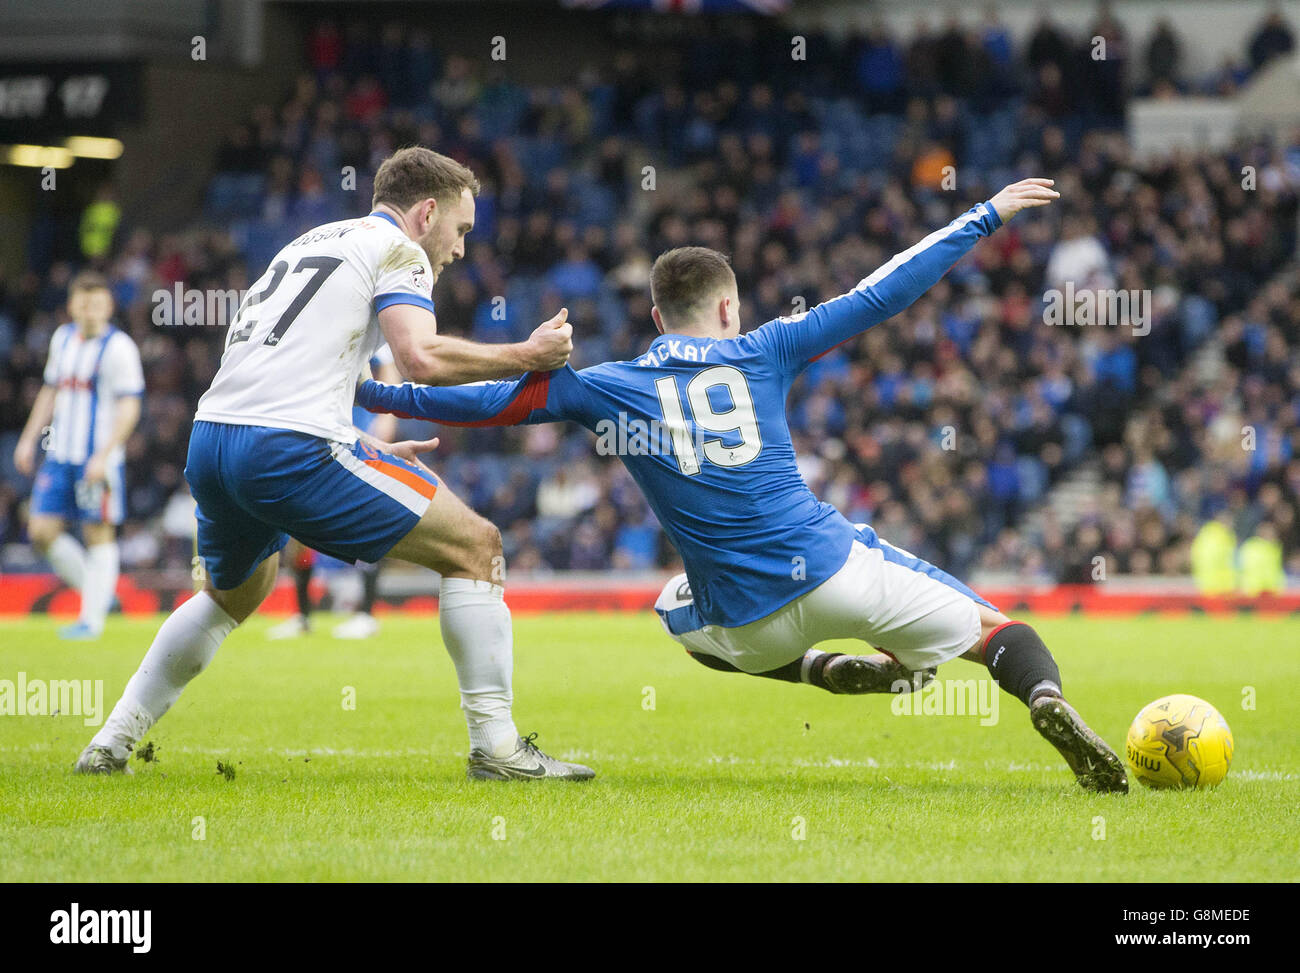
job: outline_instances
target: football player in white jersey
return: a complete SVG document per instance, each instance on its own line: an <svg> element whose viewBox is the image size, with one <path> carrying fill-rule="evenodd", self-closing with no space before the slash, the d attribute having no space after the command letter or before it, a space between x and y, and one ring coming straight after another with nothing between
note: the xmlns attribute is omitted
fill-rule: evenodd
<svg viewBox="0 0 1300 973"><path fill-rule="evenodd" d="M464 238L473 226L478 182L469 168L424 147L396 151L376 172L371 214L314 228L286 245L256 282L231 323L220 368L198 405L185 472L197 505L197 550L207 579L203 590L170 614L104 725L81 754L76 769L94 774L122 771L141 736L173 705L187 683L205 668L226 636L258 607L272 587L288 536L338 559L375 563L387 555L431 568L441 576L439 618L443 640L456 668L470 740L469 775L473 779L591 778L591 769L551 758L516 731L511 712L512 638L510 614L503 600L501 540L497 528L471 510L416 458L437 441L391 444L358 434L351 422L355 388L367 361L386 340L405 379L431 384L457 384L561 367L573 348L565 309L537 329L525 343L488 345L438 335L431 293L437 274L464 254Z"/></svg>
<svg viewBox="0 0 1300 973"><path fill-rule="evenodd" d="M119 574L119 554L115 530L125 516L124 446L139 420L144 385L139 351L130 337L112 325L113 299L105 278L87 271L72 280L67 304L72 321L57 328L51 340L43 384L15 451L15 465L23 475L32 475L39 447L46 451L33 487L28 529L33 544L48 559L61 579L82 594L79 621L60 630L61 638L94 639L101 635L115 592ZM72 524L80 524L85 547L68 532Z"/></svg>

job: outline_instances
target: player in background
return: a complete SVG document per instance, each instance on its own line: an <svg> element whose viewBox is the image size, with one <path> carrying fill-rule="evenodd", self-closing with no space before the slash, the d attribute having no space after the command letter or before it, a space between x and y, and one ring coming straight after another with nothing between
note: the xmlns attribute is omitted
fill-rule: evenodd
<svg viewBox="0 0 1300 973"><path fill-rule="evenodd" d="M376 562L388 555L431 568L441 576L439 619L443 640L456 668L470 741L469 777L479 779L591 778L591 769L550 758L517 732L512 716L512 638L510 614L504 600L500 533L457 498L417 457L436 442L383 443L356 432L351 422L355 386L368 360L386 340L402 376L433 384L489 379L562 366L573 348L564 309L519 344L485 345L437 334L432 282L445 267L463 256L465 235L473 228L478 181L468 168L429 149L414 147L397 151L377 169L371 214L314 228L286 245L257 280L229 327L220 367L198 406L184 471L197 505L197 551L206 585L168 617L108 718L77 761L79 772L124 772L133 747L213 658L224 639L261 604L276 580L281 550L290 534L307 546L343 560Z"/></svg>
<svg viewBox="0 0 1300 973"><path fill-rule="evenodd" d="M1059 196L1048 179L1030 179L1013 184L886 263L848 292L795 317L780 318L742 335L736 279L724 255L703 247L678 248L659 257L652 271L653 320L660 335L637 360L532 374L516 380L449 389L364 383L357 398L366 407L450 424L487 425L572 420L592 430L619 454L682 558L687 572L666 584L656 606L668 634L713 667L819 684L838 663L812 647L829 639L856 638L878 647L918 673L959 656L986 665L996 681L1028 706L1034 727L1061 753L1084 789L1127 791L1124 765L1063 699L1059 667L1033 627L1009 619L960 581L878 537L870 525L855 525L810 492L797 467L784 409L792 382L812 360L908 307L979 241L1024 208L1046 205Z"/></svg>
<svg viewBox="0 0 1300 973"><path fill-rule="evenodd" d="M267 631L267 637L273 641L299 637L310 631L310 617L313 611L310 592L310 582L317 563L316 552L291 539L284 552L294 584L297 613ZM362 596L355 613L332 629L333 637L341 639L365 639L377 636L381 623L373 616L382 561L371 565L362 561L356 565L362 588ZM384 443L394 441L397 433L397 418L387 413L373 414L358 407L353 412L353 426ZM380 382L393 383L401 381L390 350L385 343L369 362L372 375Z"/></svg>
<svg viewBox="0 0 1300 973"><path fill-rule="evenodd" d="M59 631L64 639L95 639L101 636L116 590L120 567L116 529L125 516L124 446L140 418L144 384L140 356L133 339L110 323L115 306L105 277L85 271L71 281L67 305L72 321L57 328L51 339L44 380L14 453L17 471L29 477L35 468L38 447L46 451L33 487L28 524L29 537L64 582L81 594L79 621ZM80 525L84 546L68 530L73 523Z"/></svg>
<svg viewBox="0 0 1300 973"><path fill-rule="evenodd" d="M284 621L268 629L266 635L269 640L281 640L297 638L309 633L311 629L310 618L314 610L310 593L310 584L317 560L317 553L290 537L282 553L294 583L296 612Z"/></svg>

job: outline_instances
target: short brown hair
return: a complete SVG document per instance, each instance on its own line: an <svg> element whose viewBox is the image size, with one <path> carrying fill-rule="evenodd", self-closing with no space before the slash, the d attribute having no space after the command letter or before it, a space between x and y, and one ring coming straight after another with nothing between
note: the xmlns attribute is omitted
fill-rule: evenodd
<svg viewBox="0 0 1300 973"><path fill-rule="evenodd" d="M74 293L93 290L110 290L107 278L103 274L93 271L82 271L75 275L69 283L69 293Z"/></svg>
<svg viewBox="0 0 1300 973"><path fill-rule="evenodd" d="M398 150L381 164L375 176L372 205L385 203L403 211L424 199L431 198L443 201L457 197L466 187L477 197L481 184L469 168L449 157L420 146L413 146Z"/></svg>
<svg viewBox="0 0 1300 973"><path fill-rule="evenodd" d="M717 291L735 284L735 276L726 255L706 247L691 246L672 249L662 254L656 259L651 272L651 289L652 301L659 309L661 316L678 321L689 317L703 306Z"/></svg>

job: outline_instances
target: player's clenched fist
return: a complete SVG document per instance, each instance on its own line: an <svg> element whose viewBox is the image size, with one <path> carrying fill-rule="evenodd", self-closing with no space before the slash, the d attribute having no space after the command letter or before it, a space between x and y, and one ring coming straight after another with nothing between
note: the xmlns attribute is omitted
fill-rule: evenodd
<svg viewBox="0 0 1300 973"><path fill-rule="evenodd" d="M1042 178L1028 178L1007 186L991 199L990 203L1004 224L1023 209L1047 205L1059 197L1059 193L1051 188L1054 184L1053 180Z"/></svg>
<svg viewBox="0 0 1300 973"><path fill-rule="evenodd" d="M562 367L568 360L573 350L572 333L572 325L567 322L567 308L562 308L556 315L538 327L529 338L527 344L531 361L529 371L549 371Z"/></svg>

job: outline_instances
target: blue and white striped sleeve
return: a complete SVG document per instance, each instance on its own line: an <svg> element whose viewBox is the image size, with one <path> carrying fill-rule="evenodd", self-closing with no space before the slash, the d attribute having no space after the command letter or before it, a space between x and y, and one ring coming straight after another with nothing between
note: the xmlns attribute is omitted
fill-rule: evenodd
<svg viewBox="0 0 1300 973"><path fill-rule="evenodd" d="M71 337L75 324L65 323L57 328L52 335L49 346L47 360L43 374L43 380L46 385L55 386L59 383L60 359Z"/></svg>
<svg viewBox="0 0 1300 973"><path fill-rule="evenodd" d="M908 307L945 275L954 263L972 249L975 244L1001 226L1001 221L990 203L980 203L947 225L896 256L858 283L853 290L818 305L802 315L774 320L746 336L767 349L787 371L799 371L815 358L869 328L884 321Z"/></svg>
<svg viewBox="0 0 1300 973"><path fill-rule="evenodd" d="M107 388L114 397L142 395L144 391L144 380L141 359L138 348L132 339L123 332L115 331L111 337L101 369L101 375L108 379Z"/></svg>

